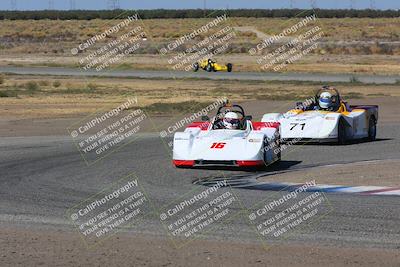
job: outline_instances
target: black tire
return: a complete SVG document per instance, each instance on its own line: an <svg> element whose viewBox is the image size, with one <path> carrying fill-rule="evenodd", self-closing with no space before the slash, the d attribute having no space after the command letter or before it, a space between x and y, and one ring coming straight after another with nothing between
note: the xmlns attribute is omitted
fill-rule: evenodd
<svg viewBox="0 0 400 267"><path fill-rule="evenodd" d="M343 118L341 118L339 119L338 130L338 144L342 145L347 143L346 129L345 122Z"/></svg>
<svg viewBox="0 0 400 267"><path fill-rule="evenodd" d="M197 62L195 63L194 63L192 67L193 67L193 71L196 72L199 70L199 63Z"/></svg>
<svg viewBox="0 0 400 267"><path fill-rule="evenodd" d="M269 148L268 147L268 142L267 138L264 138L263 145L263 147L262 148L264 153L263 154L263 159L264 163L265 167L264 165L265 168L268 167L269 163L268 165L266 154L267 156L267 152Z"/></svg>
<svg viewBox="0 0 400 267"><path fill-rule="evenodd" d="M274 163L274 164L279 165L281 161L281 153L282 155L281 151L282 153L281 147L281 143L279 139L278 140L277 138L276 143L275 149L279 149L279 151L277 155L277 159Z"/></svg>
<svg viewBox="0 0 400 267"><path fill-rule="evenodd" d="M281 161L281 148L279 140L276 141L276 145L271 148L267 146L269 145L267 138L265 138L264 141L263 147L264 153L263 158L265 166L266 167L267 167L271 165L278 165ZM272 153L276 153L274 151L279 148L279 151L277 156L278 158L273 162L272 163L268 163L268 160L266 156L267 154L267 150L272 149Z"/></svg>
<svg viewBox="0 0 400 267"><path fill-rule="evenodd" d="M372 115L369 120L368 133L368 140L371 141L375 141L376 139L376 135L377 131L376 126L376 120Z"/></svg>
<svg viewBox="0 0 400 267"><path fill-rule="evenodd" d="M228 63L227 66L227 71L229 72L233 71L232 70L233 65L230 63Z"/></svg>
<svg viewBox="0 0 400 267"><path fill-rule="evenodd" d="M208 64L206 67L206 71L209 72L213 71L213 66L212 68L211 64Z"/></svg>

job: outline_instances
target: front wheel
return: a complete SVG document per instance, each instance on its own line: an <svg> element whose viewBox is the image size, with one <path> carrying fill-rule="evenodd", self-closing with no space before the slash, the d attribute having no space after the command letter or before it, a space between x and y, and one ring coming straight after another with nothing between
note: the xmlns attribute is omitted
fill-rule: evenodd
<svg viewBox="0 0 400 267"><path fill-rule="evenodd" d="M230 63L228 63L227 66L227 71L229 72L233 71L232 70L233 65Z"/></svg>
<svg viewBox="0 0 400 267"><path fill-rule="evenodd" d="M263 146L264 152L264 158L263 158L265 166L267 167L272 164L273 165L278 165L281 161L281 149L280 140L278 139L276 139L272 146L270 143L269 144L268 139L265 139L264 142ZM267 157L267 153L270 151L268 150L272 150L272 154L274 154L276 155L276 159L272 158L272 162L268 162L271 160Z"/></svg>
<svg viewBox="0 0 400 267"><path fill-rule="evenodd" d="M376 139L376 131L377 133L376 125L376 121L374 117L371 117L369 120L368 136L368 140L371 141L375 141Z"/></svg>
<svg viewBox="0 0 400 267"><path fill-rule="evenodd" d="M281 161L281 156L282 152L281 143L279 138L277 138L274 143L275 144L273 152L277 157L274 162L274 164L280 165L279 164ZM277 154L276 152L277 150Z"/></svg>
<svg viewBox="0 0 400 267"><path fill-rule="evenodd" d="M199 70L199 63L195 62L197 63L194 63L192 67L193 67L193 71L196 72Z"/></svg>
<svg viewBox="0 0 400 267"><path fill-rule="evenodd" d="M209 72L213 71L213 68L211 64L208 64L206 68L206 71Z"/></svg>

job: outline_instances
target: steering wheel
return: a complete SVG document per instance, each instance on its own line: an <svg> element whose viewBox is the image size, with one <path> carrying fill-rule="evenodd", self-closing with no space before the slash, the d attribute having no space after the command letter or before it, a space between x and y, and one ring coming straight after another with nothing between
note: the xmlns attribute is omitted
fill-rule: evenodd
<svg viewBox="0 0 400 267"><path fill-rule="evenodd" d="M233 112L238 114L241 116L240 123L242 129L244 126L243 124L245 116L244 110L241 106L237 105L234 105L230 106L222 106L218 109L216 117L218 119L214 121L213 129L220 129L223 118L221 115L222 113L226 114L228 112ZM240 109L238 110L233 110L227 108L230 108L235 108L233 107ZM226 109L223 113L222 110L224 108L226 108Z"/></svg>

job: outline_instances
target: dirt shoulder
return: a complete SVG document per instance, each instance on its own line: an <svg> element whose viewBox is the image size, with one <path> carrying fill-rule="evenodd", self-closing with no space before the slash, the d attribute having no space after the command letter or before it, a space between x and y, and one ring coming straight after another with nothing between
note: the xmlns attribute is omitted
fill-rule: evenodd
<svg viewBox="0 0 400 267"><path fill-rule="evenodd" d="M58 230L37 230L13 227L1 227L0 233L2 237L1 242L2 251L0 260L1 266L122 266L321 266L325 265L332 266L397 266L400 261L400 254L398 250L378 249L339 248L305 245L287 245L277 244L265 249L260 244L228 241L197 240L180 249L176 249L169 240L155 236L121 233L117 234L95 248L87 249L77 233Z"/></svg>

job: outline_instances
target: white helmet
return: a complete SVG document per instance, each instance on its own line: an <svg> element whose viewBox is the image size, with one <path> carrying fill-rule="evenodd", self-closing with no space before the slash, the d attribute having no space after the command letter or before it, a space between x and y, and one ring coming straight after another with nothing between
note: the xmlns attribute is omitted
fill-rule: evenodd
<svg viewBox="0 0 400 267"><path fill-rule="evenodd" d="M234 112L227 112L224 117L223 120L224 127L227 129L238 129L239 127L240 122L238 114Z"/></svg>
<svg viewBox="0 0 400 267"><path fill-rule="evenodd" d="M327 92L322 92L319 98L319 104L320 108L325 109L327 109L331 107L332 105L332 97L331 93Z"/></svg>

